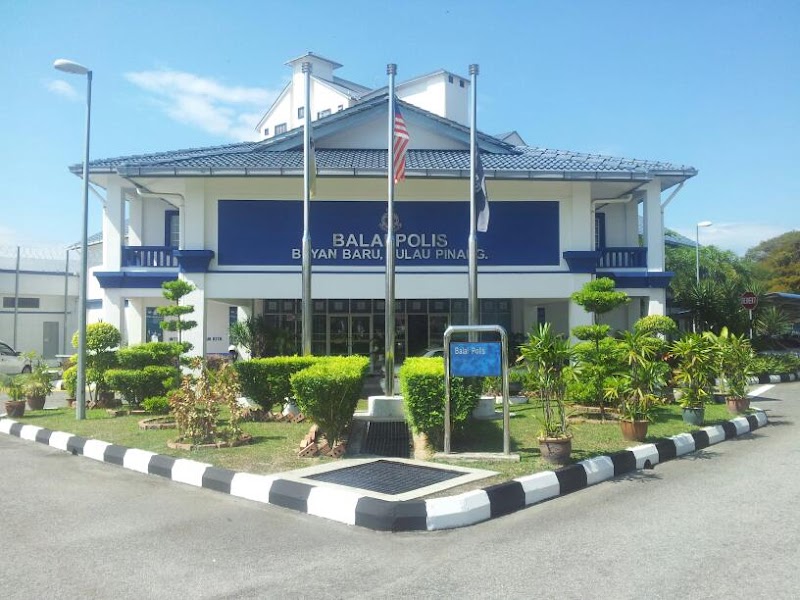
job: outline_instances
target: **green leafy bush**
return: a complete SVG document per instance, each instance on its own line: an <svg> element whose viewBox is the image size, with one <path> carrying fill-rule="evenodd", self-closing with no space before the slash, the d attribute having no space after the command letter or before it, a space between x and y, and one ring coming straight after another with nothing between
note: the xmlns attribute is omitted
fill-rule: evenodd
<svg viewBox="0 0 800 600"><path fill-rule="evenodd" d="M329 357L297 356L282 356L241 361L234 363L243 395L258 403L264 410L270 410L274 404L281 404L288 398L293 396L290 380L291 375L301 370L309 367L323 360L329 360Z"/></svg>
<svg viewBox="0 0 800 600"><path fill-rule="evenodd" d="M298 406L304 415L316 423L332 445L342 439L352 419L369 365L369 358L361 356L331 357L298 371L290 376L291 387Z"/></svg>
<svg viewBox="0 0 800 600"><path fill-rule="evenodd" d="M177 366L179 358L184 351L184 345L177 342L150 342L142 344L120 349L117 354L119 364L122 369L142 369L147 366Z"/></svg>
<svg viewBox="0 0 800 600"><path fill-rule="evenodd" d="M77 364L65 369L62 375L62 379L66 393L68 398L76 398L77 390Z"/></svg>
<svg viewBox="0 0 800 600"><path fill-rule="evenodd" d="M169 413L170 409L169 399L164 396L152 396L144 399L141 404L143 409L150 413L161 415Z"/></svg>
<svg viewBox="0 0 800 600"><path fill-rule="evenodd" d="M129 369L111 369L106 372L105 377L108 384L112 389L120 393L130 406L136 407L146 398L153 396L160 396L177 387L179 383L180 371L177 367L148 365L139 370Z"/></svg>
<svg viewBox="0 0 800 600"><path fill-rule="evenodd" d="M119 346L121 339L120 331L114 326L108 323L100 322L89 324L86 329L86 382L94 385L92 404L103 398L106 393L110 391L105 378L106 371L117 366L117 353L115 349ZM79 331L73 335L72 344L76 349L79 345ZM90 397L93 391L90 386Z"/></svg>
<svg viewBox="0 0 800 600"><path fill-rule="evenodd" d="M758 374L772 374L797 373L800 369L800 357L794 354L758 354L753 362L753 371Z"/></svg>
<svg viewBox="0 0 800 600"><path fill-rule="evenodd" d="M444 384L445 374L443 361L439 358L414 357L406 359L399 374L406 415L413 430L427 435L430 443L435 447L442 448L444 436L445 388ZM456 430L464 424L477 404L479 390L467 380L463 378L451 378L451 402L450 413L452 430Z"/></svg>

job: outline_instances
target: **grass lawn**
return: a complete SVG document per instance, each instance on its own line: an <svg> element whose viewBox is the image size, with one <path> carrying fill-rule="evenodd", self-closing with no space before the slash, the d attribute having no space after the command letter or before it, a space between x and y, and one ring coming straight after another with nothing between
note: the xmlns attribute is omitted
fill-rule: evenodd
<svg viewBox="0 0 800 600"><path fill-rule="evenodd" d="M86 421L75 420L74 409L63 408L43 411L27 411L20 422L100 440L128 447L209 463L222 468L259 474L269 474L311 466L334 459L320 458L298 458L299 443L311 427L308 421L299 424L279 422L255 423L247 422L241 427L255 439L253 444L234 448L204 449L185 451L167 448L166 441L176 437L176 430L142 430L137 426L142 415L111 417L104 409L88 410ZM540 458L538 447L539 424L536 418L537 407L532 404L512 405L511 432L511 451L520 454L521 462L491 461L446 461L451 464L487 469L499 473L493 479L476 482L473 489L520 476L554 468ZM604 422L576 422L571 425L573 437L572 460L576 461L625 449L638 444L623 439L618 424L611 420ZM503 447L502 419L489 421L470 420L465 429L453 435L452 448L454 452L501 452ZM679 405L669 405L660 408L656 421L650 424L647 442L700 428L683 423ZM718 423L732 418L725 405L710 404L706 408L706 424Z"/></svg>

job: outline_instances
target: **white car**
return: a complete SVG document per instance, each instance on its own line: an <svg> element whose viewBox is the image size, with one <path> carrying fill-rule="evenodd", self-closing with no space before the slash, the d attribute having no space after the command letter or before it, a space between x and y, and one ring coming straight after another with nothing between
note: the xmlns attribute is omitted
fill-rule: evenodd
<svg viewBox="0 0 800 600"><path fill-rule="evenodd" d="M22 373L29 373L31 370L31 364L29 359L21 355L17 352L9 345L4 342L0 341L0 374L10 375L14 375Z"/></svg>

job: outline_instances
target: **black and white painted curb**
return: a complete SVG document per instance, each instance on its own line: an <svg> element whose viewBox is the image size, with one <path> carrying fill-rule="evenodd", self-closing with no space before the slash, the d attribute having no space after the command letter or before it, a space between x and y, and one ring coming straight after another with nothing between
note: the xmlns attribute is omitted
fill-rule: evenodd
<svg viewBox="0 0 800 600"><path fill-rule="evenodd" d="M800 372L795 373L773 374L762 374L748 378L748 385L763 384L773 384L800 381Z"/></svg>
<svg viewBox="0 0 800 600"><path fill-rule="evenodd" d="M531 505L576 491L623 474L654 466L666 461L751 432L768 424L766 414L758 409L754 414L738 417L727 422L630 448L607 456L600 456L552 471L540 472L482 489L442 498L399 501L388 501L367 496L353 490L320 486L282 479L280 475L259 475L232 471L192 460L176 458L16 422L8 418L0 419L0 432L107 463L115 464L140 473L158 475L178 482L222 492L250 500L279 506L352 525L387 531L435 530L462 527L514 512Z"/></svg>

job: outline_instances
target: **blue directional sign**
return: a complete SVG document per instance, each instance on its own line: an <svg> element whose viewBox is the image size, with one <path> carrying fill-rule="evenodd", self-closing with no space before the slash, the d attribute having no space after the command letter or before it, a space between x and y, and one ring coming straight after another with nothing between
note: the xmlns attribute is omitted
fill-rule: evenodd
<svg viewBox="0 0 800 600"><path fill-rule="evenodd" d="M498 376L502 375L501 354L501 342L452 342L450 346L450 371L452 376Z"/></svg>

